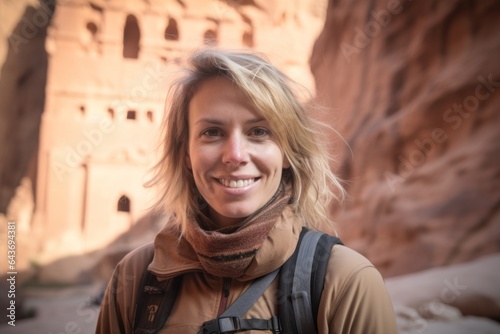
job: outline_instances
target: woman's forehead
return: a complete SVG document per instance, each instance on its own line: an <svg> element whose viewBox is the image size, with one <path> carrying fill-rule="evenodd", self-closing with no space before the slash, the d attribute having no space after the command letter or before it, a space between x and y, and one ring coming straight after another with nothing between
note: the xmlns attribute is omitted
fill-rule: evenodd
<svg viewBox="0 0 500 334"><path fill-rule="evenodd" d="M188 108L189 114L195 114L199 117L203 114L226 111L228 116L232 116L232 113L240 112L245 110L249 111L257 117L262 118L267 118L256 106L248 95L235 83L224 77L214 77L208 79L201 83L189 102Z"/></svg>

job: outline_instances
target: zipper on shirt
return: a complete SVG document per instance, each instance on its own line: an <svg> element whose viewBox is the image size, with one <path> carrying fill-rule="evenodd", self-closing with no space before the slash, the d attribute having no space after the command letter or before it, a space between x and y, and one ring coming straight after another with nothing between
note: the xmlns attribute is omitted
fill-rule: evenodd
<svg viewBox="0 0 500 334"><path fill-rule="evenodd" d="M222 289L222 293L218 311L217 313L217 317L221 315L225 310L227 308L228 298L230 290L231 279L229 278L224 278L223 281Z"/></svg>

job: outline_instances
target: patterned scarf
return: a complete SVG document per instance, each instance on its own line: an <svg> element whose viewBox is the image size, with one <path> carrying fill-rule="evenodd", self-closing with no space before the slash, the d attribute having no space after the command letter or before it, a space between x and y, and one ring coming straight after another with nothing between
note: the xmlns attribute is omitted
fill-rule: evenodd
<svg viewBox="0 0 500 334"><path fill-rule="evenodd" d="M200 222L193 219L189 224L185 234L185 238L194 249L202 266L207 272L216 276L223 277L237 278L243 275L266 238L268 234L290 200L291 196L291 186L286 186L282 183L276 193L267 204L236 226L215 231L207 231L200 226Z"/></svg>

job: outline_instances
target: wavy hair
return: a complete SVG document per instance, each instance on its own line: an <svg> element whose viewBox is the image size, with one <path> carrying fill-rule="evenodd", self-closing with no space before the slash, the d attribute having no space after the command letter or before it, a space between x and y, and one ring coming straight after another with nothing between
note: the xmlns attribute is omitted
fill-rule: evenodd
<svg viewBox="0 0 500 334"><path fill-rule="evenodd" d="M194 215L200 214L200 198L191 171L187 168L186 161L189 133L188 120L189 104L200 85L210 78L221 76L229 79L243 91L256 109L270 124L279 146L290 163L290 168L284 170L283 177L291 180L293 193L292 204L297 215L304 221L304 225L317 229L331 229L327 211L332 200L340 200L344 195L344 189L329 167L330 158L325 147L320 144L318 123L309 116L292 87L295 83L257 53L209 49L196 51L189 59L189 66L170 88L167 98L161 136L161 157L153 169L154 175L145 186L157 186L159 190L159 197L154 207L163 213L174 215L175 219L169 220L179 224L184 233L188 219Z"/></svg>

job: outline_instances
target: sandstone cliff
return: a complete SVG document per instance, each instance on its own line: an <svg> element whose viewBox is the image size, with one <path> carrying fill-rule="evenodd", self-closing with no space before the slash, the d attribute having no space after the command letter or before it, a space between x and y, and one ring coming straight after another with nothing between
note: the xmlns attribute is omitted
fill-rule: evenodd
<svg viewBox="0 0 500 334"><path fill-rule="evenodd" d="M500 104L500 63L497 58L500 50L500 3L496 1L459 1L431 2L374 0L341 2L330 0L325 26L314 47L311 65L316 79L318 100L331 111L319 117L337 128L349 147L332 135L332 148L338 159L337 171L345 181L350 196L344 206L333 213L340 233L346 243L364 253L387 275L417 271L426 268L461 262L500 250L500 139L498 111Z"/></svg>

